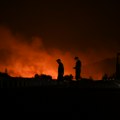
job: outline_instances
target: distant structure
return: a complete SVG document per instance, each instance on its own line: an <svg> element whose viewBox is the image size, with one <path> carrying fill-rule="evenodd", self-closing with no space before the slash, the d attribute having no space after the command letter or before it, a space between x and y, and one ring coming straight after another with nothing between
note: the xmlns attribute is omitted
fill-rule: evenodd
<svg viewBox="0 0 120 120"><path fill-rule="evenodd" d="M102 80L107 81L105 80L109 80L109 78L107 74L105 73L102 78Z"/></svg>
<svg viewBox="0 0 120 120"><path fill-rule="evenodd" d="M120 80L120 63L119 56L120 58L120 53L117 53L116 64L116 79L119 80Z"/></svg>
<svg viewBox="0 0 120 120"><path fill-rule="evenodd" d="M36 79L49 81L52 80L52 76L44 74L38 75L40 74L35 74L34 77Z"/></svg>
<svg viewBox="0 0 120 120"><path fill-rule="evenodd" d="M71 74L69 75L65 75L64 78L65 81L72 81L73 79L73 75Z"/></svg>

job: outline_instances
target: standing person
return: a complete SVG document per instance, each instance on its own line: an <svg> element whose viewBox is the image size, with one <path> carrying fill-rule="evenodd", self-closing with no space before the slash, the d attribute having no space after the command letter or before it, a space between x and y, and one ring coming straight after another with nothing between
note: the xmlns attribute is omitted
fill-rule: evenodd
<svg viewBox="0 0 120 120"><path fill-rule="evenodd" d="M64 66L60 59L55 60L57 61L58 65L58 78L57 79L62 81L63 80L64 70Z"/></svg>
<svg viewBox="0 0 120 120"><path fill-rule="evenodd" d="M75 70L75 79L78 81L80 79L81 69L81 62L78 57L73 58L76 60L76 64L74 68Z"/></svg>

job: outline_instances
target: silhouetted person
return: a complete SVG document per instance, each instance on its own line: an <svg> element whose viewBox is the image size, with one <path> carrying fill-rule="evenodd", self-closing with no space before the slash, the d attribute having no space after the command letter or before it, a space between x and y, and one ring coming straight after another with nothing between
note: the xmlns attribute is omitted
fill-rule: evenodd
<svg viewBox="0 0 120 120"><path fill-rule="evenodd" d="M57 79L62 81L63 79L64 72L64 68L63 64L60 59L58 59L56 60L59 65L58 68L58 75Z"/></svg>
<svg viewBox="0 0 120 120"><path fill-rule="evenodd" d="M78 57L73 58L76 60L76 64L74 68L75 70L75 79L78 80L80 79L81 69L81 62Z"/></svg>

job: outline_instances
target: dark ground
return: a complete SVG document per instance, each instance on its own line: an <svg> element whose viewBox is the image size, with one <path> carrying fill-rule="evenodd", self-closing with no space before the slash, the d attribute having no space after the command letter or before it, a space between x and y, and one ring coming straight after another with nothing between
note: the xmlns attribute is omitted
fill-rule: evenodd
<svg viewBox="0 0 120 120"><path fill-rule="evenodd" d="M24 81L18 80L13 79L11 80L2 81L1 86L1 91L0 89L1 95L1 100L0 98L1 106L1 110L5 112L15 111L18 112L18 111L25 112L70 112L74 111L89 112L94 112L92 113L99 111L105 112L109 110L112 111L119 109L120 105L119 106L120 100L120 92L119 85L116 85L120 82L118 81L98 81L82 80L77 82L75 81L67 82L47 81L33 80L22 80Z"/></svg>

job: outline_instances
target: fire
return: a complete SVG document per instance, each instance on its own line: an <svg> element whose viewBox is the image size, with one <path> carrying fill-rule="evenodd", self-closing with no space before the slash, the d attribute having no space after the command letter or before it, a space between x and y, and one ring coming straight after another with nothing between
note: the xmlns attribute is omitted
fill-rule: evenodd
<svg viewBox="0 0 120 120"><path fill-rule="evenodd" d="M65 75L69 75L70 74L75 75L74 70L73 68L75 63L74 58L75 55L70 53L71 52L63 52L59 50L54 48L50 49L49 50L45 48L43 42L42 44L42 39L38 37L34 37L30 39L27 39L19 35L13 35L8 29L4 28L1 27L0 30L0 57L0 71L4 72L4 71L7 67L8 73L12 76L31 77L32 77L36 74L44 74L51 75L53 79L54 78L57 78L57 66L56 59L58 58L62 59L65 69ZM84 71L84 67L82 73L83 78L84 77L88 77L90 76L94 77L99 78L101 77L100 73L99 75L93 74L95 73L89 74L89 72L88 71ZM81 60L83 64L83 67L87 62L87 57L86 60L84 56L81 52L77 55L81 56Z"/></svg>
<svg viewBox="0 0 120 120"><path fill-rule="evenodd" d="M32 77L37 73L38 74L46 74L50 75L54 78L58 77L57 76L57 66L56 59L60 57L61 58L65 59L70 56L66 54L63 55L59 50L56 50L52 49L50 54L50 52L49 52L45 49L41 39L37 37L34 37L29 40L24 40L26 39L22 37L17 35L12 35L12 34L9 30L1 28L0 31L1 44L0 45L0 53L2 57L3 60L0 60L1 65L0 69L2 72L6 68L8 69L8 73L13 76Z"/></svg>

